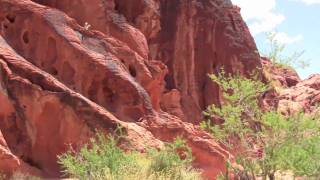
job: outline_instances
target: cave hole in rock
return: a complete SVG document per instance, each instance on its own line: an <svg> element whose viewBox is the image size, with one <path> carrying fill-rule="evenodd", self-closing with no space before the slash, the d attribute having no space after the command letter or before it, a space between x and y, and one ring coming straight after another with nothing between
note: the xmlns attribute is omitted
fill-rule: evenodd
<svg viewBox="0 0 320 180"><path fill-rule="evenodd" d="M129 71L132 77L136 77L137 75L137 73L135 67L131 65L129 65Z"/></svg>
<svg viewBox="0 0 320 180"><path fill-rule="evenodd" d="M116 0L114 8L115 11L119 11L119 4Z"/></svg>
<svg viewBox="0 0 320 180"><path fill-rule="evenodd" d="M6 18L10 23L14 23L16 18L14 15L10 15L9 13L6 17Z"/></svg>
<svg viewBox="0 0 320 180"><path fill-rule="evenodd" d="M22 157L22 158L24 161L25 162L31 166L32 166L38 169L42 170L42 167L32 159L29 157Z"/></svg>
<svg viewBox="0 0 320 180"><path fill-rule="evenodd" d="M164 79L165 81L165 86L167 90L170 90L175 88L174 85L173 79L172 76L171 76L168 74L167 74Z"/></svg>
<svg viewBox="0 0 320 180"><path fill-rule="evenodd" d="M29 32L27 31L25 31L22 36L23 42L26 44L30 43L29 42Z"/></svg>
<svg viewBox="0 0 320 180"><path fill-rule="evenodd" d="M52 68L48 70L49 73L55 76L59 75L58 74L58 70L56 68Z"/></svg>

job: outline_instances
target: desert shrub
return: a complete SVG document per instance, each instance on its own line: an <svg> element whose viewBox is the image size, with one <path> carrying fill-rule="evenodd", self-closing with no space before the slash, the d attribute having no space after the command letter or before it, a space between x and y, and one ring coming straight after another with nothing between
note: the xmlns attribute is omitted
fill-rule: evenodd
<svg viewBox="0 0 320 180"><path fill-rule="evenodd" d="M303 59L303 55L305 54L305 50L299 51L295 51L290 55L284 55L284 52L286 48L286 46L278 41L276 38L277 34L276 32L269 32L271 33L267 33L267 39L268 43L270 46L266 53L262 53L267 57L276 65L286 68L299 68L303 69L309 66L309 62L307 60Z"/></svg>
<svg viewBox="0 0 320 180"><path fill-rule="evenodd" d="M151 149L146 153L143 154L138 152L125 152L117 146L117 141L111 136L106 137L105 135L98 134L96 139L92 139L90 145L86 145L78 152L70 151L60 156L59 157L59 161L66 176L82 179L89 179L98 180L102 179L127 180L145 179L147 180L166 179L181 180L188 179L192 180L201 179L199 172L191 167L192 158L190 149L186 146L184 141L178 138L173 143L169 143L161 150Z"/></svg>
<svg viewBox="0 0 320 180"><path fill-rule="evenodd" d="M132 154L126 156L122 150L116 146L116 140L110 136L107 139L104 135L98 134L96 139L92 139L90 144L90 148L86 145L77 153L71 151L59 157L59 162L62 166L66 174L69 174L78 178L87 177L97 176L101 176L107 171L113 174L117 174L126 169L126 166L130 166L134 161L134 155Z"/></svg>
<svg viewBox="0 0 320 180"><path fill-rule="evenodd" d="M173 143L169 143L165 145L164 149L160 151L153 149L149 150L148 155L151 160L150 168L152 172L154 172L158 174L167 176L170 175L170 179L186 179L185 175L183 175L185 170L192 172L191 164L193 159L192 160L192 155L191 150L185 143L181 138L176 138L176 139Z"/></svg>
<svg viewBox="0 0 320 180"><path fill-rule="evenodd" d="M254 128L248 128L251 126L255 126L258 121L262 115L257 99L258 99L261 93L265 91L268 87L260 81L256 81L251 79L244 78L239 75L236 75L232 77L226 74L222 68L220 75L218 76L214 75L210 75L211 79L218 84L222 91L223 95L224 101L221 107L219 107L213 104L213 105L208 106L206 111L204 111L204 116L211 118L220 117L224 119L223 128L221 126L212 124L211 121L203 121L200 125L203 129L207 129L217 138L222 142L226 142L225 145L230 146L234 144L229 141L233 140L237 140L235 141L246 139L245 136L249 134L255 135ZM241 139L234 139L238 137Z"/></svg>
<svg viewBox="0 0 320 180"><path fill-rule="evenodd" d="M283 173L290 172L293 177L298 176L305 176L309 179L316 178L320 179L320 119L318 113L311 115L307 115L302 112L286 116L274 111L264 112L259 106L258 102L260 95L268 88L265 84L255 79L249 79L239 76L226 75L223 71L218 75L210 75L211 79L218 84L223 92L224 102L220 107L213 105L209 106L204 113L209 120L201 122L201 127L207 130L215 136L222 143L233 149L237 149L236 160L238 164L242 165L243 169L241 170L231 167L228 162L228 168L233 170L240 178L255 179L259 177L274 179L276 173ZM223 124L213 124L210 119L218 116L223 119ZM228 179L228 171L227 174L219 177Z"/></svg>

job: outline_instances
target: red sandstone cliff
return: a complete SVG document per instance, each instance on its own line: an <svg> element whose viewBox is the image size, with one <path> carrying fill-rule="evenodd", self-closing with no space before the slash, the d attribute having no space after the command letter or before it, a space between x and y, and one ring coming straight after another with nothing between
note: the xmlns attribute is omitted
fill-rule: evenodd
<svg viewBox="0 0 320 180"><path fill-rule="evenodd" d="M262 73L261 62L254 41L240 15L240 9L232 5L230 0L64 0L0 0L0 170L10 173L20 171L51 177L59 177L59 171L55 156L66 151L70 144L76 149L94 135L96 129L108 133L112 132L119 124L125 128L132 148L140 149L149 146L161 146L162 142L171 140L178 135L183 136L188 142L196 159L194 165L203 170L203 174L211 179L224 169L224 158L231 155L207 134L195 126L201 119L201 112L207 105L220 102L218 87L208 79L207 74L217 72L222 66L229 72L239 72L245 76L254 70ZM295 79L287 81L291 85ZM308 81L302 86L308 86Z"/></svg>
<svg viewBox="0 0 320 180"><path fill-rule="evenodd" d="M151 60L157 60L158 64L165 64L169 73L164 72L160 75L157 82L148 77L148 70L143 71L144 67L139 67L136 58L124 53L117 53L118 59L123 61L129 70L138 72L136 79L149 93L153 101L153 107L158 108L160 102L161 109L179 117L186 121L199 123L201 111L208 105L214 103L219 103L219 97L217 87L207 78L207 74L217 72L221 67L225 67L229 72L239 71L244 74L261 66L255 43L240 15L240 9L232 5L229 0L147 0L85 0L80 2L76 0L34 0L38 3L61 10L76 20L81 26L87 22L95 29L101 31L107 36L119 40L141 56L147 67ZM161 89L161 85L165 85L165 89ZM103 49L93 45L97 49ZM146 84L152 84L151 87Z"/></svg>

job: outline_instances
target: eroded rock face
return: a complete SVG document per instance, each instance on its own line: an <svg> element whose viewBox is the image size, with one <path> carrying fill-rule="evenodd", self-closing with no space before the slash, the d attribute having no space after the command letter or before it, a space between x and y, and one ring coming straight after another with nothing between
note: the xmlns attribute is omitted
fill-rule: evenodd
<svg viewBox="0 0 320 180"><path fill-rule="evenodd" d="M206 106L213 103L219 104L220 98L218 87L209 80L207 74L219 72L223 66L227 72L238 72L244 75L254 70L261 67L258 53L254 41L240 15L240 9L232 5L230 1L222 0L192 0L188 1L174 0L160 0L161 26L161 30L156 38L149 41L150 54L153 59L159 59L168 66L169 72L165 79L167 91L174 89L180 90L181 98L180 103L184 116L180 118L190 122L199 122L201 118L200 114Z"/></svg>
<svg viewBox="0 0 320 180"><path fill-rule="evenodd" d="M94 135L96 129L103 132L112 132L119 124L126 129L131 147L125 148L142 149L148 146L161 147L162 141L167 141L179 135L183 136L193 148L196 159L196 166L204 169L209 168L205 173L208 176L213 177L224 168L223 165L224 158L231 155L222 148L207 134L189 124L185 123L178 119L168 114L147 117L138 124L130 123L126 123L115 118L112 114L101 107L65 86L52 76L42 71L19 56L1 39L1 44L0 48L1 56L1 94L0 127L4 135L1 139L1 170L10 172L15 171L21 168L25 170L24 164L30 165L42 171L36 175L44 173L43 176L55 177L59 176L59 168L56 162L59 154L66 151L71 145L75 150L89 140L88 139ZM206 152L206 157L210 159L203 159ZM28 169L28 173L33 172Z"/></svg>
<svg viewBox="0 0 320 180"><path fill-rule="evenodd" d="M217 86L209 80L207 75L211 73L218 73L223 66L227 72L238 72L242 74L248 74L252 71L256 70L261 67L258 53L254 41L241 17L239 8L232 5L230 0L192 0L188 1L174 0L101 0L94 3L88 0L80 2L76 0L67 1L47 0L34 0L37 2L62 10L82 24L88 22L92 27L116 38L124 42L131 48L136 51L138 47L143 47L145 53L138 53L142 56L161 61L168 67L169 71L165 78L166 88L167 92L178 90L181 94L181 100L174 106L182 108L180 110L168 111L176 115L175 111L182 111L179 117L189 122L198 123L201 119L200 115L203 109L208 105L214 103L219 104L220 100ZM172 107L166 107L167 102L162 102L162 108L172 110ZM144 36L136 35L136 31L141 32ZM96 16L91 15L94 10ZM131 42L133 36L135 44ZM114 17L119 17L116 21Z"/></svg>
<svg viewBox="0 0 320 180"><path fill-rule="evenodd" d="M152 74L143 60L138 54L130 49L123 43L111 37L107 37L100 33L87 31L69 18L59 11L52 9L47 9L34 3L22 1L18 5L14 2L10 1L8 3L4 2L1 8L3 22L5 27L3 30L3 36L11 46L13 46L18 53L43 70L51 74L61 81L67 86L103 106L120 118L126 121L137 121L145 114L152 114L153 112L151 101L146 91L142 86L148 87L153 79ZM9 15L12 16L13 21L8 20ZM38 21L37 27L32 25ZM157 65L149 63L151 67ZM160 91L162 87L157 87Z"/></svg>
<svg viewBox="0 0 320 180"><path fill-rule="evenodd" d="M148 47L146 39L142 32L137 29L128 23L125 17L117 12L118 7L120 8L117 3L113 0L86 0L82 1L74 0L34 0L34 1L47 6L53 7L59 9L63 11L71 17L77 20L78 23L83 26L87 23L89 23L92 29L95 29L105 33L105 34L116 38L127 44L130 48L134 50L140 55L146 59L148 55ZM130 1L130 4L134 4L137 8L138 6L143 4ZM144 9L142 6L140 11ZM140 0L143 2L145 0Z"/></svg>
<svg viewBox="0 0 320 180"><path fill-rule="evenodd" d="M276 65L274 64L268 59L264 57L262 57L261 61L263 66L264 72L264 74L269 81L275 86L287 88L294 86L301 81L300 77L299 76L295 70L289 67L284 67L280 65Z"/></svg>
<svg viewBox="0 0 320 180"><path fill-rule="evenodd" d="M320 90L319 86L320 78L320 74L315 74L317 75L313 75L306 79L301 81L294 86L290 88L282 90L279 93L279 99L278 110L284 113L285 114L287 114L295 112L303 111L307 113L312 113L320 103Z"/></svg>
<svg viewBox="0 0 320 180"><path fill-rule="evenodd" d="M265 77L270 81L274 88L274 89L269 92L265 93L263 102L265 107L269 108L267 109L273 108L286 115L298 112L303 111L307 113L312 113L320 103L320 74L311 75L308 79L301 80L297 73L292 69L284 68L277 65L272 64L268 59L264 58L262 60Z"/></svg>
<svg viewBox="0 0 320 180"><path fill-rule="evenodd" d="M203 170L203 175L212 179L225 168L225 158L232 156L207 134L195 126L201 119L201 112L208 104L221 102L218 87L207 78L207 73L218 73L223 66L227 72L248 75L254 70L261 74L261 65L254 41L240 15L240 9L232 5L229 0L81 0L0 0L0 130L3 135L0 147L0 153L5 152L5 157L9 157L8 171L14 171L23 164L37 168L44 176L55 177L60 176L57 155L66 151L70 143L76 150L95 134L95 129L109 134L119 125L125 127L131 146L126 149L140 149L146 146L161 147L163 141L169 141L178 136L184 137L193 151L195 158L195 166ZM0 171L4 169L0 161Z"/></svg>
<svg viewBox="0 0 320 180"><path fill-rule="evenodd" d="M158 146L161 142L155 139L151 133L147 132L144 128L128 123L120 121L109 112L81 95L68 88L61 83L49 74L42 71L19 56L7 45L5 41L1 37L0 41L1 89L0 94L1 104L0 115L1 119L0 124L1 130L12 153L19 157L25 162L39 169L50 176L57 176L59 171L57 163L57 156L68 149L70 145L76 149L88 141L88 139L94 135L96 130L108 133L114 131L118 125L123 126L129 135L128 138L133 137L130 141L136 148L140 148L150 143L154 146Z"/></svg>
<svg viewBox="0 0 320 180"><path fill-rule="evenodd" d="M1 132L0 130L0 169L4 172L11 172L16 170L19 165L19 159L11 153Z"/></svg>

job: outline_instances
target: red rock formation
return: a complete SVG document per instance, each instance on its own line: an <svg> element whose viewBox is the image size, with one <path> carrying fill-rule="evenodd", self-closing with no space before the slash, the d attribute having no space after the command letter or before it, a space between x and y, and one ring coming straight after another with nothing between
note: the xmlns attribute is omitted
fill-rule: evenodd
<svg viewBox="0 0 320 180"><path fill-rule="evenodd" d="M37 169L33 167L32 167L19 158L13 154L12 153L5 140L0 130L0 169L2 174L0 175L12 175L12 173L17 172L22 173L26 175L30 175L41 176L43 175L42 172Z"/></svg>
<svg viewBox="0 0 320 180"><path fill-rule="evenodd" d="M195 156L195 166L203 170L205 176L212 179L225 168L224 159L230 154L207 134L186 121L196 124L201 120L201 112L208 104L220 102L218 87L207 78L207 73L217 73L222 66L229 72L238 72L245 75L258 68L259 74L261 65L254 41L240 15L239 8L233 6L229 0L192 0L188 1L174 0L41 0L0 0L0 129L4 138L0 147L0 153L4 152L2 157L10 157L8 166L0 164L0 170L13 171L23 164L35 167L47 176L54 177L59 176L59 168L56 162L58 154L66 151L70 144L76 149L94 135L96 129L108 133L112 132L119 124L126 129L131 147L140 149L146 146L161 146L162 141L168 141L179 135L186 139Z"/></svg>
<svg viewBox="0 0 320 180"><path fill-rule="evenodd" d="M230 1L226 0L192 0L188 1L172 0L151 0L147 1L143 0L112 0L92 2L91 0L87 0L80 3L76 0L65 1L49 0L34 0L37 2L57 8L65 12L83 25L87 21L92 27L116 38L124 42L134 50L139 47L144 47L148 41L150 52L147 47L143 48L145 53L138 53L146 58L149 53L149 59L154 59L159 60L168 66L169 72L165 78L166 86L166 90L169 94L173 94L177 95L176 100L180 95L181 99L178 104L165 107L169 103L165 101L161 102L162 108L174 114L179 111L184 113L179 113L179 117L187 121L198 123L201 119L201 112L208 105L214 103L219 104L218 87L209 80L206 74L219 72L220 68L225 67L228 72L238 71L243 74L249 73L259 67L261 67L256 47L252 37L249 32L239 13L240 9L232 5ZM139 30L146 36L134 35ZM180 94L170 93L171 90L178 90ZM182 109L171 109L174 106ZM91 12L95 12L96 16L92 16ZM104 1L108 6L102 5ZM135 43L131 42L133 36Z"/></svg>
<svg viewBox="0 0 320 180"><path fill-rule="evenodd" d="M67 150L71 144L75 148L87 142L89 138L93 136L96 130L104 132L113 132L117 127L117 125L122 125L128 132L130 141L135 147L140 148L149 142L153 146L157 146L160 142L153 137L151 133L148 132L143 128L131 123L125 123L116 119L113 115L94 103L63 85L53 77L37 68L19 56L5 44L5 40L1 39L0 48L1 56L0 60L1 78L1 91L0 95L1 103L0 115L1 119L0 124L1 130L11 151L27 163L38 168L49 175L56 175L59 170L57 164L57 155Z"/></svg>
<svg viewBox="0 0 320 180"><path fill-rule="evenodd" d="M317 75L313 75L306 79L301 81L294 86L290 88L279 91L279 95L278 97L279 101L278 106L278 110L286 114L288 113L297 112L302 110L305 112L309 113L313 112L318 105L320 105L320 90L319 86L320 78L320 74L315 74Z"/></svg>
<svg viewBox="0 0 320 180"><path fill-rule="evenodd" d="M19 165L19 159L15 156L12 154L7 145L1 132L0 130L0 169L4 172L6 173L15 171Z"/></svg>
<svg viewBox="0 0 320 180"><path fill-rule="evenodd" d="M265 75L267 79L273 83L273 85L281 87L285 87L288 88L294 86L299 82L301 81L300 77L299 76L295 70L289 67L286 68L280 65L276 65L266 58L262 57L261 61L263 66L264 72Z"/></svg>
<svg viewBox="0 0 320 180"><path fill-rule="evenodd" d="M206 168L211 169L205 172L207 176L214 176L223 169L223 158L229 154L217 144L206 134L194 128L191 124L187 124L169 115L162 114L160 118L152 116L138 124L121 122L114 117L108 112L79 94L66 87L50 75L43 72L15 54L2 39L0 48L1 56L1 82L6 82L1 85L1 108L0 112L1 118L0 126L11 150L4 149L7 154L12 156L12 164L17 161L16 157L12 155L11 151L24 160L20 163L26 162L38 168L43 172L50 176L56 176L58 171L56 161L56 156L67 149L71 143L75 149L87 141L94 133L96 128L102 131L111 131L115 129L117 124L119 124L126 128L130 143L137 149L141 149L148 145L157 146L162 143L159 140L155 139L151 132L162 140L171 140L178 135L184 136L188 141L190 145L194 149L194 153L197 158L196 165L204 169ZM16 167L12 168L6 163L3 169L8 168L15 171Z"/></svg>
<svg viewBox="0 0 320 180"><path fill-rule="evenodd" d="M220 100L218 87L210 81L207 75L210 73L217 73L223 66L227 72L233 72L237 71L243 74L248 73L261 67L256 47L254 41L240 15L240 9L232 5L230 1L226 0L192 0L188 1L170 0L160 0L161 26L161 30L158 36L149 41L150 53L152 59L159 59L167 65L170 73L166 76L167 90L176 89L180 91L181 100L180 102L184 116L182 118L190 122L199 122L201 118L200 114L207 105L214 103L219 104Z"/></svg>
<svg viewBox="0 0 320 180"><path fill-rule="evenodd" d="M301 80L298 75L293 69L281 67L281 66L273 64L267 59L263 58L262 60L265 77L270 81L274 88L275 89L265 94L264 99L264 106L270 108L276 107L275 108L284 114L288 114L296 112L303 111L309 113L313 112L320 103L320 74L311 75L308 79Z"/></svg>
<svg viewBox="0 0 320 180"><path fill-rule="evenodd" d="M103 106L123 120L128 121L137 121L145 114L153 113L151 102L146 91L142 86L148 87L153 79L152 74L141 57L121 42L111 37L107 37L98 32L87 31L62 13L52 9L47 9L39 5L24 1L17 3L11 1L5 5L8 5L0 7L6 28L3 31L3 36L11 46L13 46L18 53L43 70L55 76L67 86ZM8 20L9 13L14 14L14 23ZM155 63L147 63L151 70L157 68ZM32 25L38 21L37 27ZM160 72L154 71L154 73L162 73L159 66Z"/></svg>

